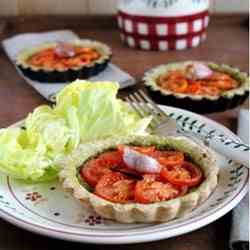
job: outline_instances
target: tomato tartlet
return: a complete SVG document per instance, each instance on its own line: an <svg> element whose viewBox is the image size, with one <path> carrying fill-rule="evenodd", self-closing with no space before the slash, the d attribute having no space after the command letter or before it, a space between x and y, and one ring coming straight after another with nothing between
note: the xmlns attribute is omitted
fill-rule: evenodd
<svg viewBox="0 0 250 250"><path fill-rule="evenodd" d="M62 168L60 175L64 188L68 189L73 191L73 195L84 204L94 209L97 213L105 218L116 220L123 223L145 222L158 222L167 221L182 216L191 211L207 198L216 187L218 171L213 153L204 146L204 148L184 137L161 137L148 135L150 136L131 136L115 138L111 138L93 143L89 143L82 145L67 158L60 161L59 164Z"/></svg>
<svg viewBox="0 0 250 250"><path fill-rule="evenodd" d="M172 63L158 66L145 74L144 78L144 82L152 98L159 103L171 106L182 108L200 113L208 113L224 111L228 109L231 109L243 103L249 95L249 79L246 73L241 72L237 69L226 65L219 65L212 63L207 63L195 61L185 61L187 62Z"/></svg>
<svg viewBox="0 0 250 250"><path fill-rule="evenodd" d="M95 75L99 73L105 69L111 57L111 49L106 45L97 41L83 40L74 40L76 41L61 42L45 43L38 46L23 50L18 54L16 62L17 65L24 75L34 80L50 83L55 82L63 82L72 81L78 78L85 79Z"/></svg>

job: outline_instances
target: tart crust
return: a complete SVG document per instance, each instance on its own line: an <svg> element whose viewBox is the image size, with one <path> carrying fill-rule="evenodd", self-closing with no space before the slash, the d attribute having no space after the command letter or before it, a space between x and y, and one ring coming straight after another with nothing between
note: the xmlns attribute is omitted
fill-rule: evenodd
<svg viewBox="0 0 250 250"><path fill-rule="evenodd" d="M212 70L222 72L230 75L240 83L239 87L231 90L225 91L219 96L201 95L195 95L182 93L178 93L164 89L163 89L157 84L157 80L159 76L166 73L167 71L179 69L184 69L188 65L193 63L197 61L186 61L182 62L172 63L164 65L160 65L145 73L143 80L152 98L157 102L163 104L180 108L184 108L198 113L209 113L223 111L233 108L241 104L245 101L249 94L249 78L247 74L243 72L240 72L240 70L224 64L220 65L213 63L206 63Z"/></svg>
<svg viewBox="0 0 250 250"><path fill-rule="evenodd" d="M100 55L98 59L88 64L70 68L71 69L63 69L59 70L48 68L35 66L27 63L27 59L34 54L44 49L48 48L55 47L57 43L56 42L50 43L45 43L41 45L28 49L26 49L20 52L17 57L16 62L17 67L23 72L23 74L33 80L36 80L40 82L63 82L72 81L78 78L82 79L86 79L92 76L96 75L102 71L106 68L111 58L112 53L110 48L106 45L102 43L96 41L88 40L75 40L66 42L74 46L79 46L91 48L96 49Z"/></svg>
<svg viewBox="0 0 250 250"><path fill-rule="evenodd" d="M72 155L58 161L58 165L61 169L59 176L64 188L72 192L73 196L84 205L95 210L102 217L118 221L122 223L134 223L138 222L142 223L163 222L171 220L185 215L190 212L200 204L205 201L215 188L217 184L218 170L214 153L204 146L203 147L184 137L161 137L149 135L150 136L139 136L115 137L104 140L80 145L72 154ZM133 202L126 204L119 204L108 201L97 196L89 191L85 186L81 184L78 178L78 167L91 158L105 151L116 147L119 144L129 144L145 146L150 145L156 145L160 148L166 148L180 150L194 162L200 166L204 174L204 181L198 187L193 189L185 195L171 200L148 204L141 204Z"/></svg>

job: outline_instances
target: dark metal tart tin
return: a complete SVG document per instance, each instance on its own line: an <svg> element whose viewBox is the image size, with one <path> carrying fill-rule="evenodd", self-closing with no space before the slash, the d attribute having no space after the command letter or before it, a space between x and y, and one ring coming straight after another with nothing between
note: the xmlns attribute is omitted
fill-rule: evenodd
<svg viewBox="0 0 250 250"><path fill-rule="evenodd" d="M24 50L18 54L16 64L19 69L25 76L33 80L38 81L41 83L50 83L69 82L73 81L77 79L86 79L96 75L105 70L109 63L112 55L111 50L108 46L100 42L84 39L86 40L81 40L67 41L74 46L80 46L93 48L97 50L100 54L100 58L94 61L87 65L81 65L77 67L71 69L61 70L53 70L47 69L40 67L36 67L27 63L27 58L35 53L40 51L43 49L52 47L56 45L56 42L50 43L45 43L33 48Z"/></svg>
<svg viewBox="0 0 250 250"><path fill-rule="evenodd" d="M225 94L213 99L214 98L200 97L175 93L165 93L157 86L155 81L155 77L161 75L158 72L164 71L164 67L172 67L176 65L176 69L180 65L194 62L192 61L187 61L189 62L176 63L172 63L164 65L161 65L153 69L146 73L143 79L149 94L154 101L160 104L171 106L188 110L198 113L202 114L207 113L211 113L220 112L235 108L245 102L249 95L249 79L246 73L241 72L237 69L226 65L219 65L212 63L207 63L212 70L218 71L227 73L233 76L237 80L241 83L240 87L235 89L231 91L225 92Z"/></svg>
<svg viewBox="0 0 250 250"><path fill-rule="evenodd" d="M202 114L206 113L210 113L226 111L226 110L234 108L242 104L246 100L249 95L249 94L248 90L244 95L236 95L234 96L230 99L223 97L221 97L217 100L210 100L206 99L198 100L194 100L188 97L186 97L182 99L178 99L174 96L163 96L160 91L152 91L150 87L147 86L147 87L149 94L154 101L160 104L171 106L188 110L194 112Z"/></svg>
<svg viewBox="0 0 250 250"><path fill-rule="evenodd" d="M45 84L48 83L53 83L64 82L73 81L77 79L87 79L98 74L106 69L107 66L110 61L111 57L107 59L106 59L101 63L97 63L90 67L85 67L75 70L70 69L65 71L56 71L58 70L51 71L39 70L35 71L30 68L25 68L21 66L23 65L17 65L18 67L22 72L25 76L33 80L38 81Z"/></svg>

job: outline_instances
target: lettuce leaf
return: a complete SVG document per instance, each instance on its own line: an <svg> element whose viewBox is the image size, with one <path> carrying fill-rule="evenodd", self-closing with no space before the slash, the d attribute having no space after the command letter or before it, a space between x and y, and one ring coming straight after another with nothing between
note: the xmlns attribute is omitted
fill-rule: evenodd
<svg viewBox="0 0 250 250"><path fill-rule="evenodd" d="M61 157L70 153L81 143L104 138L116 135L143 134L151 120L151 117L140 119L131 109L127 104L116 98L119 87L117 83L107 82L99 82L93 83L86 81L77 80L63 89L57 96L56 101L56 105L52 108L46 105L41 106L35 109L25 120L25 130L18 128L9 128L0 130L0 171L15 178L36 182L51 180L57 176L58 170L55 162Z"/></svg>
<svg viewBox="0 0 250 250"><path fill-rule="evenodd" d="M31 147L27 136L25 131L20 128L9 128L0 130L0 171L15 178L22 179L29 181L45 181L53 179L57 176L57 169L53 165L53 161L46 156L46 149L44 145L40 144L35 147Z"/></svg>
<svg viewBox="0 0 250 250"><path fill-rule="evenodd" d="M140 134L144 133L146 128L151 121L151 117L141 119L133 112L127 104L116 98L119 86L118 83L102 82L96 82L95 84L85 81L78 80L73 83L62 90L57 97L57 104L54 111L59 115L68 118L68 122L76 115L79 122L80 136L81 141L85 142L111 136L115 134L116 135Z"/></svg>
<svg viewBox="0 0 250 250"><path fill-rule="evenodd" d="M33 113L29 114L25 122L26 132L30 147L37 146L40 144L46 148L46 152L48 156L54 157L54 155L60 156L60 154L66 154L70 152L78 145L79 141L79 135L77 130L76 132L73 128L69 127L65 119L59 116L55 113L53 109L48 106L43 105L35 109Z"/></svg>

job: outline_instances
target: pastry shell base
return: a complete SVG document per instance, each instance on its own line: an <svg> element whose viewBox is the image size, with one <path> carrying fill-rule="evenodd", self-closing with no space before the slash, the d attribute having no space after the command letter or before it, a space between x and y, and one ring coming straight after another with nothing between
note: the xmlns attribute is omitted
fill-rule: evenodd
<svg viewBox="0 0 250 250"><path fill-rule="evenodd" d="M199 205L206 200L216 187L218 178L218 169L214 153L204 146L199 145L184 137L169 137L147 136L129 136L127 137L112 138L104 140L80 145L72 154L72 155L58 161L58 165L61 169L59 176L63 187L71 192L75 198L81 202L86 207L94 209L96 213L105 218L115 220L122 223L149 223L164 222L181 217L189 213ZM204 181L198 186L185 195L171 200L149 204L141 204L133 202L126 204L113 203L95 195L82 185L77 177L78 173L78 167L91 158L105 151L116 147L119 144L127 144L140 145L144 146L157 144L161 147L166 147L182 151L196 163L201 167L204 174Z"/></svg>

